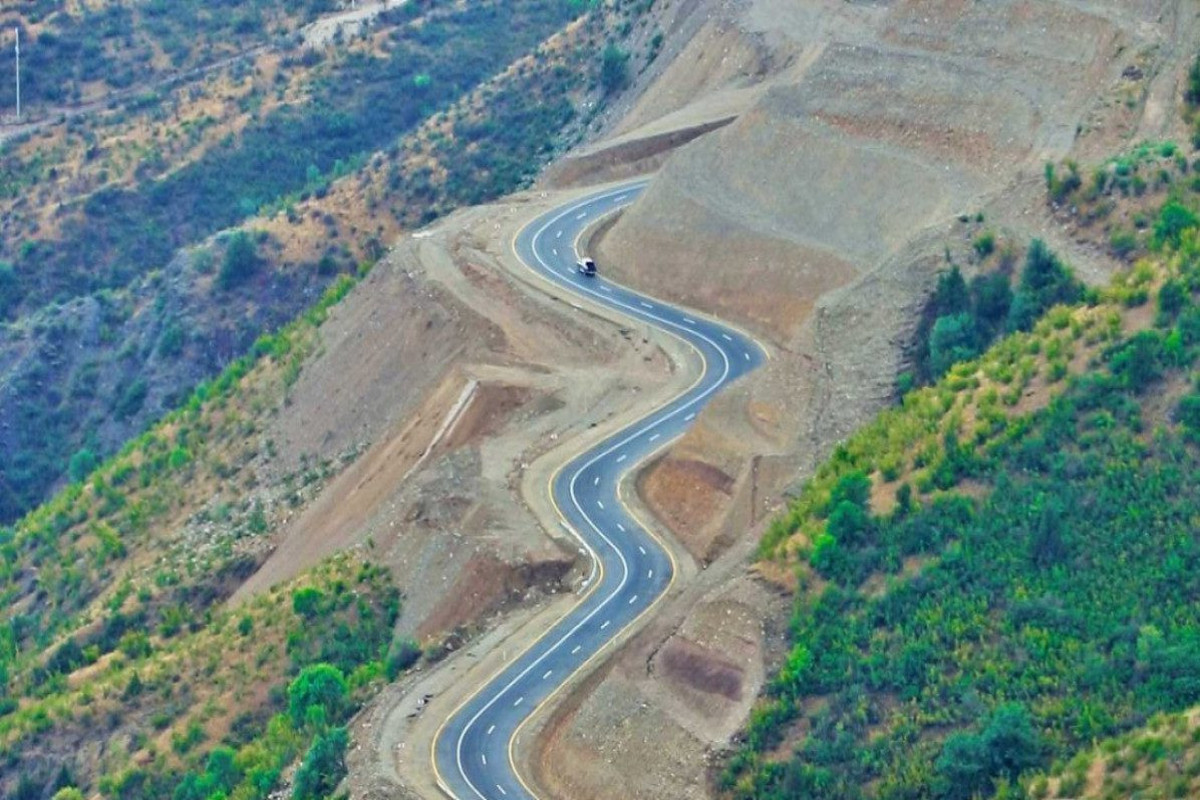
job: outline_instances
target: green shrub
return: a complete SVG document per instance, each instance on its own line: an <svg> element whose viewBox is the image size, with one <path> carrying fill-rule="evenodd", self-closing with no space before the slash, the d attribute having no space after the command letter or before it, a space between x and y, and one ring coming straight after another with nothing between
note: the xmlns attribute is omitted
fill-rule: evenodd
<svg viewBox="0 0 1200 800"><path fill-rule="evenodd" d="M164 330L159 339L157 350L159 354L165 358L173 358L179 355L183 350L185 342L185 334L183 328L176 322L171 322Z"/></svg>
<svg viewBox="0 0 1200 800"><path fill-rule="evenodd" d="M299 615L307 619L312 619L323 611L325 604L325 595L321 590L314 587L303 587L296 589L293 593L293 610Z"/></svg>
<svg viewBox="0 0 1200 800"><path fill-rule="evenodd" d="M995 249L996 239L994 232L986 231L975 238L972 243L973 249L980 258L985 258L993 253Z"/></svg>
<svg viewBox="0 0 1200 800"><path fill-rule="evenodd" d="M345 729L340 727L317 735L294 779L292 796L293 800L318 800L329 796L346 774L345 755L348 744L348 735Z"/></svg>
<svg viewBox="0 0 1200 800"><path fill-rule="evenodd" d="M238 230L229 239L218 277L218 285L224 289L230 289L244 282L257 272L261 264L255 244L246 231Z"/></svg>
<svg viewBox="0 0 1200 800"><path fill-rule="evenodd" d="M400 640L394 647L387 660L386 675L389 680L394 680L403 672L415 664L420 659L422 652L420 645L415 640L406 637Z"/></svg>
<svg viewBox="0 0 1200 800"><path fill-rule="evenodd" d="M1187 105L1193 109L1200 105L1200 54L1193 61L1188 71L1186 85L1184 93L1184 99Z"/></svg>
<svg viewBox="0 0 1200 800"><path fill-rule="evenodd" d="M72 482L81 482L94 470L97 465L97 459L91 449L85 447L76 452L70 459L68 473Z"/></svg>
<svg viewBox="0 0 1200 800"><path fill-rule="evenodd" d="M974 316L968 312L939 317L934 324L929 339L929 357L931 374L935 377L941 377L955 364L975 357L979 352L979 336Z"/></svg>
<svg viewBox="0 0 1200 800"><path fill-rule="evenodd" d="M1113 229L1110 235L1109 242L1110 249L1115 256L1122 259L1126 259L1134 253L1138 248L1138 239L1136 233L1127 229L1117 227Z"/></svg>
<svg viewBox="0 0 1200 800"><path fill-rule="evenodd" d="M313 708L320 709L325 719L331 723L336 724L347 709L348 695L348 686L342 672L330 664L320 663L305 667L291 683L288 689L289 713L294 724L303 725L309 717L309 710Z"/></svg>
<svg viewBox="0 0 1200 800"><path fill-rule="evenodd" d="M1154 241L1157 246L1165 246L1178 247L1183 231L1195 227L1200 223L1200 219L1192 210L1176 200L1170 200L1162 206L1154 226Z"/></svg>
<svg viewBox="0 0 1200 800"><path fill-rule="evenodd" d="M600 76L601 86L605 94L611 94L624 88L628 84L629 78L628 62L629 54L611 42L603 51L601 59L601 71Z"/></svg>
<svg viewBox="0 0 1200 800"><path fill-rule="evenodd" d="M1158 307L1161 318L1167 321L1173 320L1188 303L1190 299L1188 291L1181 281L1173 279L1165 282L1160 289L1158 296Z"/></svg>
<svg viewBox="0 0 1200 800"><path fill-rule="evenodd" d="M1051 252L1040 239L1034 239L1028 251L1018 290L1014 296L1008 319L1008 329L1014 331L1031 330L1035 321L1051 307L1058 304L1068 304L1076 302L1083 296L1083 288L1057 256Z"/></svg>
<svg viewBox="0 0 1200 800"><path fill-rule="evenodd" d="M0 261L0 321L9 315L16 307L20 301L22 290L15 269L11 263L4 261Z"/></svg>
<svg viewBox="0 0 1200 800"><path fill-rule="evenodd" d="M1200 394L1193 393L1182 398L1177 407L1175 417L1186 430L1194 436L1200 436Z"/></svg>

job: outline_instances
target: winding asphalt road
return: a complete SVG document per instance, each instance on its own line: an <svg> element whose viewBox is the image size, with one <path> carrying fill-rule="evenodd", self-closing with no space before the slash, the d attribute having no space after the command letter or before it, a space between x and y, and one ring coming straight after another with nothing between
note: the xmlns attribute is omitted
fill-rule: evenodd
<svg viewBox="0 0 1200 800"><path fill-rule="evenodd" d="M650 607L671 583L674 567L670 554L634 519L618 497L618 484L625 473L688 429L699 410L723 386L760 365L765 356L759 345L740 333L704 317L639 294L599 276L590 278L575 273L575 242L584 229L597 219L632 202L647 184L644 180L582 198L536 219L519 232L514 245L518 255L532 270L578 295L681 338L698 351L704 370L694 385L673 400L569 461L552 479L552 498L564 522L592 558L594 568L582 601L452 714L434 739L432 758L440 787L456 800L532 800L534 794L515 771L511 744L522 722L565 680Z"/></svg>

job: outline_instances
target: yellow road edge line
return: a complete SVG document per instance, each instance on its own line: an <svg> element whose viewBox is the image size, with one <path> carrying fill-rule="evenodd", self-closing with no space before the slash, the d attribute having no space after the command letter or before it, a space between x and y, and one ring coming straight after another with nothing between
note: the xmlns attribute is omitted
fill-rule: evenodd
<svg viewBox="0 0 1200 800"><path fill-rule="evenodd" d="M517 767L514 756L514 744L524 726L564 689L571 679L580 674L619 640L623 642L633 633L636 625L666 597L674 586L678 571L678 564L672 550L663 540L621 497L621 487L629 475L679 440L682 434L666 441L620 474L617 484L618 498L629 514L667 554L672 569L670 582L653 602L568 676L545 698L534 706L514 731L508 746L509 764L519 783L533 798L541 797L529 785ZM593 556L599 568L596 580L570 609L536 639L498 669L447 715L435 731L430 748L430 760L437 787L449 797L460 800L444 780L437 765L436 752L438 742L448 722L479 695L503 670L543 642L560 621L588 601L603 582L605 571L603 562L579 532L567 520L554 496L553 484L568 464L595 445L589 445L573 452L553 472L547 482L548 493L552 504L560 519ZM663 405L669 405L689 393L702 381L708 370L708 362L702 351L681 335L654 324L658 331L683 343L700 357L703 368L697 378L686 388L675 395ZM555 289L564 289L561 285L552 281L523 259L516 250L516 239L537 221L537 216L516 231L509 241L510 253L540 281ZM695 311L715 323L730 328L744 335L758 346L768 360L773 356L757 337L702 312ZM583 294L575 294L571 296L604 310L640 323L646 322L618 309L609 307ZM643 181L639 178L593 195L584 195L589 201L630 189L631 185ZM691 309L654 298L662 304L681 312L692 313ZM591 226L584 226L571 245L578 254L578 241ZM655 409L639 418L633 424L655 413ZM628 425L609 435L613 435L632 426Z"/></svg>
<svg viewBox="0 0 1200 800"><path fill-rule="evenodd" d="M734 331L755 344L768 362L774 360L773 351L762 340L759 336L747 330L742 326L717 317L706 311L687 306L650 295L644 295L657 302L662 306L674 309L689 316L700 317L716 325L724 327ZM573 243L576 253L579 253L578 242L588 230L594 228L604 218L603 216L591 222L579 233ZM643 180L639 177L617 186L628 187ZM618 282L609 280L610 282L641 295L641 292ZM629 207L627 205L608 213L612 214ZM622 188L615 188L611 191L619 192ZM663 328L658 329L670 333Z"/></svg>
<svg viewBox="0 0 1200 800"><path fill-rule="evenodd" d="M591 668L592 662L603 656L609 657L608 649L624 644L637 633L643 618L652 612L669 595L675 584L678 573L678 564L673 551L655 531L624 500L621 489L633 473L658 456L681 438L682 434L667 441L660 447L652 451L619 475L617 486L618 499L629 514L665 552L671 564L671 577L666 587L650 604L614 636L600 646L595 653L562 680L550 694L530 710L529 714L516 727L509 741L508 752L510 766L519 783L534 798L541 797L525 779L515 760L516 741L520 736L524 727L528 724L553 700L581 675Z"/></svg>

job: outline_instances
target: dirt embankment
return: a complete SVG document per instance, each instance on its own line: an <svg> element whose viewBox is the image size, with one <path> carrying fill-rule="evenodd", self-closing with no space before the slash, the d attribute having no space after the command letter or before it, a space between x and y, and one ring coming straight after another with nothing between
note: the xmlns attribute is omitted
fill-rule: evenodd
<svg viewBox="0 0 1200 800"><path fill-rule="evenodd" d="M669 154L645 195L591 245L603 268L651 294L719 315L758 335L773 353L769 364L706 408L692 431L648 467L636 481L640 498L680 545L684 575L656 617L544 719L523 763L550 796L577 798L697 798L711 793L707 766L727 745L780 653L788 605L774 594L784 575L767 580L745 569L764 521L796 484L844 437L890 402L923 299L946 262L946 248L964 249L958 215L982 212L990 225L1018 239L1042 235L1089 279L1101 280L1117 266L1091 248L1078 246L1045 212L1042 163L1078 152L1114 152L1146 126L1167 137L1182 130L1170 100L1195 49L1196 23L1181 2L1050 2L857 4L758 0L733 6L701 1L668 5L663 19L681 33L629 102L626 123L610 122L619 145L685 119L700 119L736 97L738 118ZM595 144L586 157L619 149Z"/></svg>
<svg viewBox="0 0 1200 800"><path fill-rule="evenodd" d="M362 452L355 462L330 482L317 499L282 525L272 555L239 591L234 601L274 585L333 552L356 545L370 547L395 570L406 595L401 627L426 641L479 626L490 613L542 592L560 590L577 554L556 529L547 538L535 510L522 496L522 482L544 450L589 430L619 409L636 405L635 396L672 380L669 364L656 342L624 337L613 325L545 295L518 273L498 267L498 260L511 258L507 238L535 209L519 201L504 207L486 207L454 215L432 231L402 241L322 328L322 347L291 390L287 413L277 417L269 434L281 470L299 472L333 453Z"/></svg>

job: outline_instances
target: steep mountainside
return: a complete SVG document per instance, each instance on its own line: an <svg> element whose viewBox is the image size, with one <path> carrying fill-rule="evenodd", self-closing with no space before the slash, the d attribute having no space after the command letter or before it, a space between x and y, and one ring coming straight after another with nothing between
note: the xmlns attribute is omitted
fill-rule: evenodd
<svg viewBox="0 0 1200 800"><path fill-rule="evenodd" d="M632 10L619 4L596 7L347 174L321 175L238 230L225 232L179 256L169 271L99 295L122 315L73 315L93 308L91 296L53 309L55 325L13 324L14 340L53 343L53 359L21 358L10 376L32 366L53 400L52 371L97 357L78 342L112 348L115 331L128 336L121 359L147 358L146 372L118 372L105 362L87 369L95 395L114 390L131 428L161 413L164 390L153 369L183 371L176 408L139 437L122 444L120 427L105 428L105 445L72 459L72 481L48 501L0 531L0 795L49 798L62 788L110 797L263 797L282 790L298 797L327 796L341 779L348 740L344 725L358 707L427 654L433 663L497 614L575 585L574 549L539 532L541 514L520 499L523 469L541 470L546 450L606 420L601 399L653 394L670 374L658 342L624 336L605 320L583 319L498 267L509 253L493 231L513 230L520 208L476 210L389 251L383 243L398 220L414 225L517 183L550 154L575 101L602 94L596 48ZM189 357L206 354L194 331L168 336L170 328L195 326L207 302L239 324L248 352L222 350L229 363L209 380L189 368ZM304 313L271 334L248 329L235 298L250 296L253 313L277 300L265 292L311 257ZM5 431L44 438L48 425L5 414ZM476 6L457 21L486 21L497 6ZM306 693L319 680L335 701L310 702Z"/></svg>
<svg viewBox="0 0 1200 800"><path fill-rule="evenodd" d="M545 489L567 457L690 384L698 364L675 340L560 297L515 260L511 237L525 221L603 181L658 170L645 196L621 217L592 227L581 243L608 275L742 326L765 345L770 363L708 405L688 434L631 476L622 496L661 527L680 569L674 589L649 620L536 716L512 754L545 796L578 798L1075 796L1161 785L1191 791L1187 746L1196 691L1195 542L1200 183L1188 139L1200 102L1200 23L1183 0L1060 2L614 0L610 2L412 0L401 8L255 2L218 21L212 4L23 1L1 11L73 58L67 95L34 94L37 127L0 132L0 432L0 584L0 795L24 798L433 797L428 744L445 714L576 598L589 571ZM576 141L532 189L468 210L516 188ZM181 45L178 21L191 14L199 32ZM82 70L96 51L111 77Z"/></svg>
<svg viewBox="0 0 1200 800"><path fill-rule="evenodd" d="M1122 249L1111 248L1108 233L1081 232L1082 215L1060 195L1061 210L1046 202L1045 160L1106 158L1143 138L1189 140L1179 97L1198 42L1195 18L1182 3L778 3L761 0L739 4L664 4L655 8L667 37L662 54L635 84L634 94L605 115L615 144L598 143L558 167L620 172L617 154L708 122L721 126L669 154L650 156L644 164L663 164L646 196L591 244L601 266L648 292L735 319L776 348L769 366L701 414L696 427L639 476L640 497L704 569L608 667L547 719L529 768L553 794L576 797L693 797L716 791L705 771L756 706L755 698L787 644L787 604L774 589L793 586L792 567L769 561L744 574L753 543L783 499L854 431L892 403L920 356L923 312L941 274L957 264L968 284L979 271L1017 267L1030 240L1040 237L1088 283L1103 286L1132 251L1124 242L1159 208L1126 208L1110 221ZM1147 164L1135 181L1125 158L1119 180L1132 191L1159 169ZM1162 158L1175 181L1191 179L1174 164L1177 147ZM949 323L939 329L939 347L948 343ZM711 683L697 676L727 675Z"/></svg>
<svg viewBox="0 0 1200 800"><path fill-rule="evenodd" d="M1195 362L1200 353L1197 258L1200 224L1190 191L1162 204L1150 243L1153 253L1083 305L1056 305L1027 333L1012 334L977 360L960 363L937 386L905 395L901 408L887 412L839 446L762 540L761 555L797 569L790 653L750 718L743 745L721 774L721 786L735 797L970 797L994 792L1007 797L1017 782L1095 740L1131 729L1155 713L1180 711L1200 700L1200 630L1194 577L1200 548L1195 529L1198 467ZM1030 255L1012 302L1018 331L1021 304L1054 302L1068 284L1061 265Z"/></svg>
<svg viewBox="0 0 1200 800"><path fill-rule="evenodd" d="M560 0L534 0L515 4L412 3L376 16L371 27L328 43L283 42L170 86L148 88L134 99L0 144L0 314L10 319L0 333L0 443L11 456L0 465L0 520L11 521L68 478L76 479L186 395L192 386L246 351L257 336L284 323L313 300L335 275L376 259L398 229L426 222L461 204L480 202L516 188L587 122L589 98L601 98L598 52L609 29L634 13L627 7L588 13ZM235 264L226 258L227 225L248 228L257 246ZM512 37L491 36L501 19L517 28Z"/></svg>

